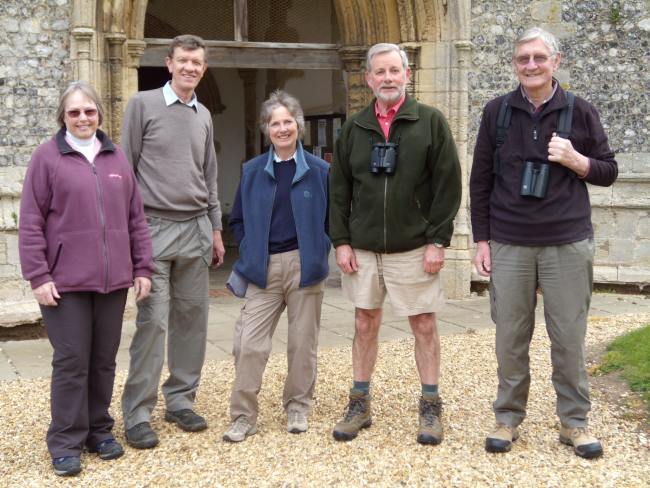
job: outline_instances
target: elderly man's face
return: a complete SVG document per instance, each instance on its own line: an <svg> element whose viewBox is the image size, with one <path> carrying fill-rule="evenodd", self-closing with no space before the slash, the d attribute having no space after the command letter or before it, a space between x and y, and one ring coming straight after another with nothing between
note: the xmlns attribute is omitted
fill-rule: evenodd
<svg viewBox="0 0 650 488"><path fill-rule="evenodd" d="M513 57L513 68L521 84L527 92L533 92L541 90L550 89L552 85L552 78L553 74L558 68L560 61L560 53L550 56L550 51L541 39L537 39L523 44L517 48Z"/></svg>
<svg viewBox="0 0 650 488"><path fill-rule="evenodd" d="M370 69L366 73L366 79L367 83L379 101L389 105L393 104L399 100L404 93L406 85L410 77L410 69L403 69L401 56L395 50L374 55L372 59Z"/></svg>
<svg viewBox="0 0 650 488"><path fill-rule="evenodd" d="M167 57L165 61L169 71L172 76L172 87L177 93L188 94L192 94L201 79L207 68L204 49L200 48L192 50L188 50L181 47L175 47L172 59Z"/></svg>

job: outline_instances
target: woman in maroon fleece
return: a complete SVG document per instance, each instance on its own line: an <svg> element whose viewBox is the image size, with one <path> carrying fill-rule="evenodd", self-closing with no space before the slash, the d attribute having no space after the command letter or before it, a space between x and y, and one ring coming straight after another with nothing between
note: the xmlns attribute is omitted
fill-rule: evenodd
<svg viewBox="0 0 650 488"><path fill-rule="evenodd" d="M107 411L111 401L115 370L115 364L128 288L134 286L137 301L145 298L149 293L153 268L151 243L135 178L123 153L98 127L102 123L103 112L99 97L91 86L82 82L72 82L63 93L56 113L61 130L54 137L37 148L27 170L21 200L19 235L20 260L24 278L29 281L41 309L49 339L54 349L51 388L51 422L47 435L47 442L56 475L73 475L81 472L80 455L85 446L102 459L114 459L123 455L123 449L111 433L114 421Z"/></svg>

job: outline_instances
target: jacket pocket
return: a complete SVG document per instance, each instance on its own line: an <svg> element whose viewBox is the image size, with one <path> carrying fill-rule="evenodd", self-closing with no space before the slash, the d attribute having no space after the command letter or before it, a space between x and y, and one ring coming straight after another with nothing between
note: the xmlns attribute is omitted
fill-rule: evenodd
<svg viewBox="0 0 650 488"><path fill-rule="evenodd" d="M108 283L110 287L126 284L130 284L133 279L133 269L131 257L131 248L129 234L127 231L119 230L107 230L107 237L108 269L109 276Z"/></svg>
<svg viewBox="0 0 650 488"><path fill-rule="evenodd" d="M59 242L56 248L56 250L54 256L51 261L51 264L48 265L50 274L51 275L53 274L57 267L61 253L63 247L62 242Z"/></svg>
<svg viewBox="0 0 650 488"><path fill-rule="evenodd" d="M200 245L200 251L204 261L208 267L211 265L213 260L213 232L211 223L207 215L203 216L197 218L197 238Z"/></svg>
<svg viewBox="0 0 650 488"><path fill-rule="evenodd" d="M96 231L80 231L61 234L61 248L56 265L56 269L52 271L53 278L58 287L62 288L87 289L95 289L102 286L105 278L106 258L103 251L103 237Z"/></svg>
<svg viewBox="0 0 650 488"><path fill-rule="evenodd" d="M414 200L417 208L418 214L419 215L421 220L428 226L431 224L425 216L425 213L422 205L417 195L414 195Z"/></svg>

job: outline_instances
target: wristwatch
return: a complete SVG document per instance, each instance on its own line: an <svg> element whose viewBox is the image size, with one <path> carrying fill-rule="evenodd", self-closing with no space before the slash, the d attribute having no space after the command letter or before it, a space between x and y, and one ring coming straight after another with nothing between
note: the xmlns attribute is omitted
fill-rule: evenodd
<svg viewBox="0 0 650 488"><path fill-rule="evenodd" d="M443 248L445 247L444 244L436 242L434 242L433 245L437 248Z"/></svg>

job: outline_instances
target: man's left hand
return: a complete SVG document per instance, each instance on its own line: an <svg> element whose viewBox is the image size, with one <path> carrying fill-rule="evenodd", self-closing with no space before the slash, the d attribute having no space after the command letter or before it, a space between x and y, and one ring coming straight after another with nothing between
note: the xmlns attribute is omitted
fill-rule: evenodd
<svg viewBox="0 0 650 488"><path fill-rule="evenodd" d="M574 149L570 140L562 138L554 133L548 145L548 160L559 163L571 170L575 172L578 176L582 178L586 176L589 170L589 159Z"/></svg>
<svg viewBox="0 0 650 488"><path fill-rule="evenodd" d="M151 280L146 277L136 277L134 281L134 290L136 302L139 302L149 296L151 288Z"/></svg>
<svg viewBox="0 0 650 488"><path fill-rule="evenodd" d="M423 268L425 272L433 274L439 272L444 266L444 259L445 249L437 247L432 244L428 244L425 249L423 261Z"/></svg>
<svg viewBox="0 0 650 488"><path fill-rule="evenodd" d="M225 248L223 243L221 231L219 230L213 230L213 256L212 267L216 268L222 265L224 261L225 252Z"/></svg>

